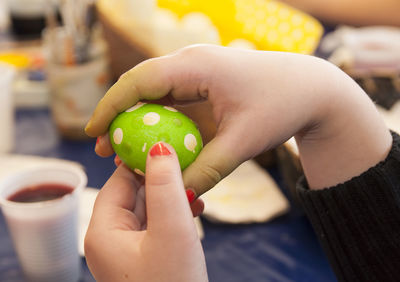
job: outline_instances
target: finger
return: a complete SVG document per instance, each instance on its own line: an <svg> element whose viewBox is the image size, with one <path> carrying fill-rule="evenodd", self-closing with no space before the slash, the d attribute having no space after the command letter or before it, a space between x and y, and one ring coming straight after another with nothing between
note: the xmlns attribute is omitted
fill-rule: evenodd
<svg viewBox="0 0 400 282"><path fill-rule="evenodd" d="M108 133L98 137L96 141L95 151L97 155L101 156L102 157L108 157L114 154L114 152L112 148L110 139Z"/></svg>
<svg viewBox="0 0 400 282"><path fill-rule="evenodd" d="M212 188L223 178L229 174L249 157L241 147L243 142L242 129L239 123L233 124L227 128L227 130L221 132L204 147L194 162L185 169L183 173L183 180L186 189L190 189L195 193L195 197L198 197Z"/></svg>
<svg viewBox="0 0 400 282"><path fill-rule="evenodd" d="M143 230L146 226L146 214L145 195L145 189L143 184L139 189L137 193L137 198L134 210L133 211L136 216L138 218Z"/></svg>
<svg viewBox="0 0 400 282"><path fill-rule="evenodd" d="M173 99L181 101L196 101L200 99L204 99L202 92L207 93L207 83L204 83L204 76L210 74L207 70L210 66L198 62L200 56L193 56L187 57L186 53L191 52L189 47L189 51L179 52L173 55L156 58L148 60L138 65L127 72L112 86L98 104L85 130L88 135L93 137L101 135L105 133L110 123L117 114L136 104L140 100L146 99L151 100L159 99L171 93ZM201 57L201 61L204 61L204 57Z"/></svg>
<svg viewBox="0 0 400 282"><path fill-rule="evenodd" d="M199 216L203 213L204 209L204 201L201 199L196 199L190 206L192 211L193 217L195 217Z"/></svg>
<svg viewBox="0 0 400 282"><path fill-rule="evenodd" d="M102 229L106 228L110 229L117 228L115 229L135 230L140 228L140 224L132 212L135 207L137 192L140 187L140 181L125 165L121 165L116 169L114 173L100 191L96 199L90 224L94 227Z"/></svg>
<svg viewBox="0 0 400 282"><path fill-rule="evenodd" d="M163 72L159 62L165 60L162 58L158 58L143 62L122 75L118 81L110 88L98 104L85 130L89 136L97 136L104 133L107 129L109 124L116 115L126 109L135 104L141 99L150 99L152 100L160 98L168 94L171 86L166 76Z"/></svg>
<svg viewBox="0 0 400 282"><path fill-rule="evenodd" d="M114 163L117 167L122 164L122 160L120 159L118 155L116 155L114 159Z"/></svg>
<svg viewBox="0 0 400 282"><path fill-rule="evenodd" d="M172 147L162 142L156 144L150 149L146 165L146 196L147 218L147 230L156 234L168 234L178 232L195 232L192 216L187 198L183 186L181 172L178 160L175 152Z"/></svg>

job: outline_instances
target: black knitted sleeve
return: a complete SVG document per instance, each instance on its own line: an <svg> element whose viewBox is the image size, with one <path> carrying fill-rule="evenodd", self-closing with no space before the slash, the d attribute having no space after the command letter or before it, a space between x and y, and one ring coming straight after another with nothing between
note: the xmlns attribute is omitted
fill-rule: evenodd
<svg viewBox="0 0 400 282"><path fill-rule="evenodd" d="M400 281L400 136L392 132L393 140L393 145L386 159L362 174L342 184L321 190L309 190L305 178L301 178L297 185L297 194L337 277L341 281Z"/></svg>

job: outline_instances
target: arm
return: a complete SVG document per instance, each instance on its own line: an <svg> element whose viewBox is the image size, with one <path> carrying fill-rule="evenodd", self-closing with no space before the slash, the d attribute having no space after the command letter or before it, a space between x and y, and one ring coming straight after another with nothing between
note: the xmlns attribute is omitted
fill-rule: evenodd
<svg viewBox="0 0 400 282"><path fill-rule="evenodd" d="M208 99L213 107L213 115L218 128L216 137L206 145L194 163L185 170L183 175L185 187L193 190L200 195L215 185L220 179L228 174L242 162L262 152L273 148L295 135L298 143L303 167L309 184L312 189L327 187L345 181L367 169L385 158L391 146L391 136L370 99L356 83L340 70L327 62L314 57L287 53L273 52L247 51L214 46L198 46L184 49L172 55L147 61L137 66L125 74L108 92L97 107L86 130L89 135L98 136L106 133L108 125L116 114L142 99L156 100L167 95L169 102L181 104L185 102ZM107 155L111 154L108 138L103 138L102 147L96 149L100 154Z"/></svg>
<svg viewBox="0 0 400 282"><path fill-rule="evenodd" d="M374 195L362 202L356 197L337 208L342 212L326 216L330 211L320 193L325 193L324 187L345 183L385 159L390 151L392 138L370 99L349 77L333 65L314 57L286 53L246 51L213 46L200 46L184 49L172 55L144 62L126 73L109 91L99 104L87 128L87 133L92 136L98 136L105 133L110 122L116 114L142 99L154 100L167 96L171 104L208 99L213 107L213 115L218 127L217 135L203 150L194 163L185 170L183 176L185 187L194 190L198 196L212 187L242 162L264 151L275 147L294 135L299 146L301 160L307 181L299 191L303 203L339 279L351 279L366 268L379 276L380 268L373 268L377 261L383 261L391 267L388 272L397 267L398 249L392 248L394 255L386 250L397 243L398 226L399 204L393 203L393 197L387 197L390 201L380 200L365 217L358 207L368 207L375 200ZM375 243L386 234L376 231L387 224L381 212L374 222L378 224L370 231L368 226L348 223L353 211L367 223L371 213L390 204L394 220L390 221L394 232L388 233L385 242L392 240L393 245ZM359 253L346 252L332 253L332 249L348 250L354 247L344 239L335 244L323 238L335 238L348 229L362 232L373 245L362 244ZM106 137L102 137L96 150L100 155L112 154ZM399 178L379 187L385 194L390 187L398 189ZM361 179L358 191L365 195L366 191L373 191ZM340 267L349 263L354 266L344 276ZM382 246L386 247L380 257L373 256ZM365 261L358 260L364 253L373 260ZM357 232L350 242L357 242ZM324 230L330 224L337 228Z"/></svg>
<svg viewBox="0 0 400 282"><path fill-rule="evenodd" d="M400 216L400 136L392 132L393 138L393 146L386 159L368 170L346 182L321 190L310 190L304 178L299 181L297 187L297 193L307 215L310 220L322 246L339 281L397 281L400 265L400 245L397 239L400 235Z"/></svg>

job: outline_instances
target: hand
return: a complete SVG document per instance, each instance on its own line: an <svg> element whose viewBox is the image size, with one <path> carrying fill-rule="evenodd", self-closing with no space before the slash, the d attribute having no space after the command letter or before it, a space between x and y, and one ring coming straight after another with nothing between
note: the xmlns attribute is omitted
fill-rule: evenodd
<svg viewBox="0 0 400 282"><path fill-rule="evenodd" d="M85 239L85 253L88 265L96 281L156 281L208 281L204 256L190 210L188 202L184 192L180 169L175 152L171 146L159 143L150 150L147 160L145 188L142 178L134 174L124 165L119 165L115 172L100 191L96 200L90 224ZM153 155L157 150L164 155Z"/></svg>
<svg viewBox="0 0 400 282"><path fill-rule="evenodd" d="M143 99L153 100L167 97L171 104L181 104L208 99L213 108L213 115L217 125L217 136L206 145L196 160L183 173L185 187L193 189L198 196L211 188L223 177L227 175L242 162L282 143L292 136L296 137L299 148L301 160L310 188L317 189L343 182L364 171L384 158L389 150L391 143L391 136L369 98L355 82L337 68L327 62L315 57L281 52L247 51L215 46L197 46L186 48L171 55L145 61L124 74L99 103L86 129L87 135L98 136L106 133L109 124L117 114ZM107 138L102 138L97 152L104 155L111 154L112 150Z"/></svg>

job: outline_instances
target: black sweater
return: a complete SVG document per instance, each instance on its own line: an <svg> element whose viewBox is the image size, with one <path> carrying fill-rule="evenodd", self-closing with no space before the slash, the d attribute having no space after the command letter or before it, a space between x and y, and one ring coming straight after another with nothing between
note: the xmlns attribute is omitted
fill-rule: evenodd
<svg viewBox="0 0 400 282"><path fill-rule="evenodd" d="M362 174L342 184L321 190L309 190L303 176L297 184L297 194L337 277L341 281L400 281L400 136L392 132L393 144L390 152L386 159Z"/></svg>

